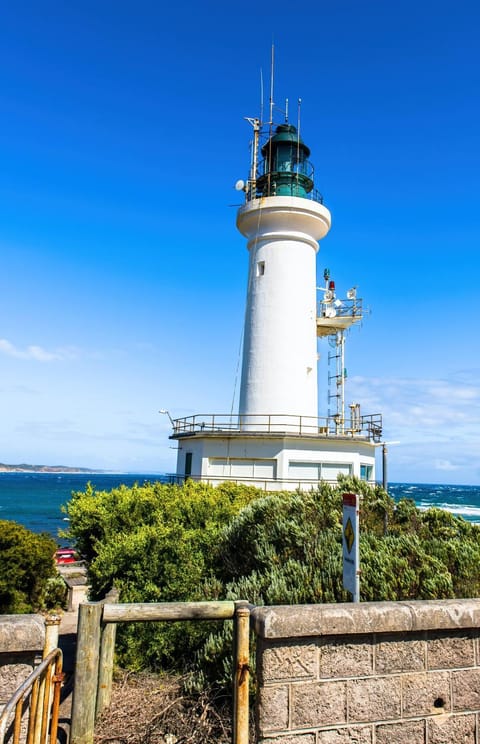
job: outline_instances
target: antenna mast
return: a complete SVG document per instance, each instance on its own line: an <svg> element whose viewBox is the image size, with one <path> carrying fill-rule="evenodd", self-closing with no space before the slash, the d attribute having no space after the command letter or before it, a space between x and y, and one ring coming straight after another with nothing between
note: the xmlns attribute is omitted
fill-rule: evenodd
<svg viewBox="0 0 480 744"><path fill-rule="evenodd" d="M270 106L270 110L269 119L270 131L273 124L273 112L274 102L273 98L274 88L274 46L272 42L271 55L271 68L270 91L270 100L269 102Z"/></svg>
<svg viewBox="0 0 480 744"><path fill-rule="evenodd" d="M260 123L262 124L263 120L264 98L264 91L263 72L261 67L260 69Z"/></svg>
<svg viewBox="0 0 480 744"><path fill-rule="evenodd" d="M269 144L268 167L267 194L271 197L271 180L272 164L271 160L272 150L272 141L273 119L273 111L274 103L273 99L274 87L274 45L272 42L271 53L270 87L269 116Z"/></svg>
<svg viewBox="0 0 480 744"><path fill-rule="evenodd" d="M300 120L301 102L301 98L298 98L297 107L297 166L296 164L297 171L297 185L299 180L299 172L300 150L300 138L301 134L300 129Z"/></svg>

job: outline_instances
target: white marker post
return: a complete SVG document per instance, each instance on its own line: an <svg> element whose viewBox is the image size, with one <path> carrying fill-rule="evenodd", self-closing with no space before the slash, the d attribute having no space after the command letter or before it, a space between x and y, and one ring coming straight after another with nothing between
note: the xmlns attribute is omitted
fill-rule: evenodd
<svg viewBox="0 0 480 744"><path fill-rule="evenodd" d="M343 528L342 533L343 555L343 587L352 594L354 603L360 601L360 571L359 540L359 496L356 494L349 493L343 495Z"/></svg>

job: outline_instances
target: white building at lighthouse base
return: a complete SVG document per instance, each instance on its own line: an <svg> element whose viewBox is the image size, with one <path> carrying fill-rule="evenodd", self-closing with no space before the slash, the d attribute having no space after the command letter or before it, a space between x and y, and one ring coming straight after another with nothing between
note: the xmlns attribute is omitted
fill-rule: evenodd
<svg viewBox="0 0 480 744"><path fill-rule="evenodd" d="M305 424L300 416L258 416L254 431L251 416L247 422L241 416L197 415L174 421L174 430L171 438L178 441L177 473L175 477L180 481L190 478L216 484L226 481L253 485L267 491L309 489L317 487L319 481L336 482L339 475L351 475L372 483L375 478L375 451L381 437L381 418L377 416L362 417L354 422L354 428L344 430L342 434L337 433L334 419L318 419L315 428L310 417Z"/></svg>

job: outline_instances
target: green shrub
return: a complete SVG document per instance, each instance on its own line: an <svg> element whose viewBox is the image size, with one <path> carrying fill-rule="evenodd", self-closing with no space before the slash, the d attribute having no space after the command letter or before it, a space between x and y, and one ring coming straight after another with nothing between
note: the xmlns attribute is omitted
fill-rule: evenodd
<svg viewBox="0 0 480 744"><path fill-rule="evenodd" d="M62 577L57 574L57 575L48 579L47 580L45 588L45 607L51 609L66 610L67 608L68 589L66 584Z"/></svg>
<svg viewBox="0 0 480 744"><path fill-rule="evenodd" d="M360 524L361 594L362 601L442 598L479 595L480 528L435 508L421 512L411 500L396 503L380 486L373 487L357 479L342 477L336 487L321 482L317 489L306 492L265 494L253 488L224 484L216 488L190 481L183 486L152 484L96 493L91 486L83 493L75 494L67 508L70 519L69 536L88 560L93 599L101 599L114 583L119 588L121 602L153 602L213 599L246 599L255 604L291 604L347 601L349 597L342 584L342 494L349 491L361 494ZM209 678L225 683L229 676L232 623L145 623L119 626L118 660L132 668L181 668L196 665L197 681Z"/></svg>
<svg viewBox="0 0 480 744"><path fill-rule="evenodd" d="M89 563L88 575L92 590L91 599L101 599L114 584L120 590L120 602L155 602L200 600L210 598L205 592L205 581L213 576L213 561L220 532L233 516L260 493L257 489L225 483L216 488L189 480L184 486L155 483L129 488L122 486L109 492L97 492L89 485L84 493L75 493L66 507L69 518L68 537L74 539L78 550ZM203 640L208 629L198 623L184 624L140 623L119 626L117 649L123 664L135 669L147 665L152 668L181 666L191 659L193 651Z"/></svg>
<svg viewBox="0 0 480 744"><path fill-rule="evenodd" d="M46 608L46 588L48 580L56 574L53 555L57 547L55 540L45 533L36 534L15 522L3 520L0 523L0 614L30 613Z"/></svg>

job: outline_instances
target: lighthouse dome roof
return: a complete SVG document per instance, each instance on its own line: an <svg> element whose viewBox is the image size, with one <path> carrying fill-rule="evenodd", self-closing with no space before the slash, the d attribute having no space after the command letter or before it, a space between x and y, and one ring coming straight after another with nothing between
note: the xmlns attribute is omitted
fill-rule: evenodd
<svg viewBox="0 0 480 744"><path fill-rule="evenodd" d="M277 126L274 134L271 138L269 142L273 145L289 142L293 143L297 146L300 146L307 158L310 154L310 149L306 146L298 135L296 127L291 124L285 123ZM262 148L262 155L266 155L269 143L266 143Z"/></svg>

